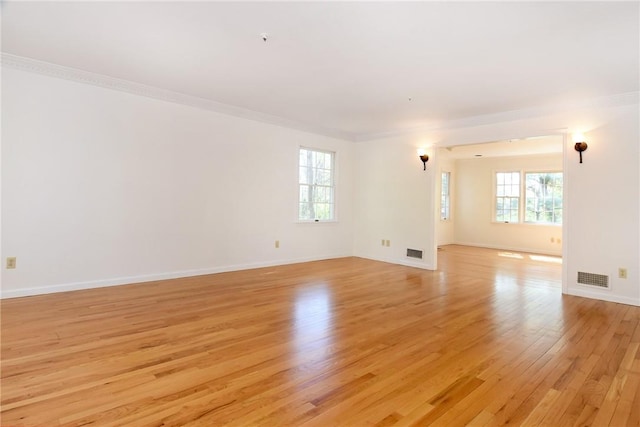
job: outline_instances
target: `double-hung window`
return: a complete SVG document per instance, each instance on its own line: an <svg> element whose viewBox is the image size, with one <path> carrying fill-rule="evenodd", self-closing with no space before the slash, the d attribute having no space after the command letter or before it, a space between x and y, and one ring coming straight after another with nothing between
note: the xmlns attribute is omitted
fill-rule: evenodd
<svg viewBox="0 0 640 427"><path fill-rule="evenodd" d="M532 223L562 224L563 175L561 172L527 172L525 175L526 190L525 197L525 222Z"/></svg>
<svg viewBox="0 0 640 427"><path fill-rule="evenodd" d="M496 191L495 220L499 222L519 222L520 202L520 172L496 172Z"/></svg>
<svg viewBox="0 0 640 427"><path fill-rule="evenodd" d="M450 217L450 182L451 172L441 172L441 195L440 210L441 220L448 220Z"/></svg>
<svg viewBox="0 0 640 427"><path fill-rule="evenodd" d="M335 153L333 152L301 147L299 153L299 189L298 220L303 221L318 221L335 220Z"/></svg>
<svg viewBox="0 0 640 427"><path fill-rule="evenodd" d="M508 172L495 172L495 221L509 223L555 224L562 225L563 176L562 172L530 172L510 171Z"/></svg>

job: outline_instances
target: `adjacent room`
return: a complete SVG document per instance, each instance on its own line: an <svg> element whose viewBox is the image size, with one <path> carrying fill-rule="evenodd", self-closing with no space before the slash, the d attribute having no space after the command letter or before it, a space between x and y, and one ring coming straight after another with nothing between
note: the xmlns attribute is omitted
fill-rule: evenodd
<svg viewBox="0 0 640 427"><path fill-rule="evenodd" d="M563 137L558 134L442 148L438 149L439 220L437 227L437 242L439 247L450 244L456 244L562 256L563 178Z"/></svg>
<svg viewBox="0 0 640 427"><path fill-rule="evenodd" d="M0 424L15 426L65 425L128 426L382 426L547 425L640 426L640 4L636 2L280 2L52 1L3 1L1 7L1 155Z"/></svg>

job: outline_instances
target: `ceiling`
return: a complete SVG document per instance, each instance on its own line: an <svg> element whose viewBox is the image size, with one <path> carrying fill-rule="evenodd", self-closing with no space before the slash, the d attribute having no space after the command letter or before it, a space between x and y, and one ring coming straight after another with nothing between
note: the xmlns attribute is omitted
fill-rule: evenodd
<svg viewBox="0 0 640 427"><path fill-rule="evenodd" d="M561 156L563 151L563 137L560 135L547 135L501 141L488 142L479 144L463 145L443 148L446 158L457 159L487 158L498 157L505 157L550 154L556 154Z"/></svg>
<svg viewBox="0 0 640 427"><path fill-rule="evenodd" d="M594 98L639 91L640 36L639 2L175 2L22 2L2 1L2 52L151 86L282 119L327 134L357 140L421 128L438 127L452 121L510 111L584 102ZM269 34L265 43L259 34Z"/></svg>

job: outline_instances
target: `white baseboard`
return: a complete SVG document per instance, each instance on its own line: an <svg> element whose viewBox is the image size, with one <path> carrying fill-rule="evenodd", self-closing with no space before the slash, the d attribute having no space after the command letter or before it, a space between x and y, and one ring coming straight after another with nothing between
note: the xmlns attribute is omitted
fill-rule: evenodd
<svg viewBox="0 0 640 427"><path fill-rule="evenodd" d="M428 270L435 270L434 266L430 264L417 262L407 259L402 259L379 257L363 255L354 255L357 257L371 260L384 262L388 263L401 265L423 269Z"/></svg>
<svg viewBox="0 0 640 427"><path fill-rule="evenodd" d="M491 249L502 250L507 250L517 252L523 252L536 254L556 256L562 256L562 251L561 247L558 251L552 251L536 249L532 248L519 247L496 245L490 245L482 243L466 242L455 242L451 244L457 245L478 247Z"/></svg>
<svg viewBox="0 0 640 427"><path fill-rule="evenodd" d="M636 299L628 297L620 296L615 295L607 292L602 292L592 291L584 289L573 288L569 288L565 294L569 295L605 301L611 302L618 303L635 306L640 306L640 299Z"/></svg>
<svg viewBox="0 0 640 427"><path fill-rule="evenodd" d="M60 284L9 290L2 289L0 293L0 299L4 299L73 291L124 285L138 283L162 280L182 278L212 274L235 271L245 270L314 261L348 257L354 255L348 254L339 254L316 257L312 257L243 264L225 266L191 270L186 270L153 274L122 277L108 279Z"/></svg>

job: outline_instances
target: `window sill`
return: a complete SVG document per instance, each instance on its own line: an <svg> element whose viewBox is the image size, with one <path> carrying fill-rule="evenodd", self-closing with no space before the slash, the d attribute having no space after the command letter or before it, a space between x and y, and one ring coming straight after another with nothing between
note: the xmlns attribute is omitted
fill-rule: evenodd
<svg viewBox="0 0 640 427"><path fill-rule="evenodd" d="M543 223L519 222L506 222L492 221L491 224L514 225L529 226L538 227L542 226L555 227L562 227L562 224Z"/></svg>

